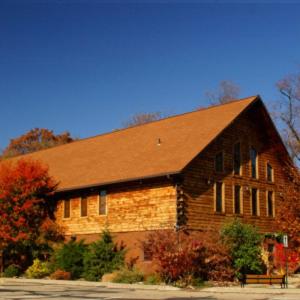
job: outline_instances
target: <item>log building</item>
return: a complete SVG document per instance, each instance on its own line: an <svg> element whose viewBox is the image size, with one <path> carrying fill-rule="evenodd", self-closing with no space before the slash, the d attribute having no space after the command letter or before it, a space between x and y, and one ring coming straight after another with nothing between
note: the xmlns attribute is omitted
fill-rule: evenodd
<svg viewBox="0 0 300 300"><path fill-rule="evenodd" d="M48 165L50 174L60 183L55 196L57 200L56 222L64 228L66 237L74 235L87 241L96 240L105 228L109 229L118 241L123 240L129 249L128 256L139 256L141 265L145 258L140 242L149 231L183 227L188 230L204 230L209 227L218 228L231 217L237 217L246 222L257 225L262 232L271 232L276 230L275 216L280 209L279 200L284 200L286 186L290 183L283 167L290 159L279 135L260 97L256 96L171 117L145 124L85 139L26 155Z"/></svg>

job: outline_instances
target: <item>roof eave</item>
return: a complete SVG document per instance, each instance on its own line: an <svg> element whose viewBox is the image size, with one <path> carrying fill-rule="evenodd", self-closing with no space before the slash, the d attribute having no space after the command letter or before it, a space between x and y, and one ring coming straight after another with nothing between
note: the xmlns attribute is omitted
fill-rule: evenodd
<svg viewBox="0 0 300 300"><path fill-rule="evenodd" d="M106 186L122 183L127 183L131 182L144 180L157 178L162 177L167 177L181 174L181 170L178 171L174 171L156 174L151 175L142 177L136 177L125 179L118 180L105 182L98 183L86 185L74 186L66 188L58 189L55 192L56 194L61 193L69 192L79 190L94 188L100 188Z"/></svg>

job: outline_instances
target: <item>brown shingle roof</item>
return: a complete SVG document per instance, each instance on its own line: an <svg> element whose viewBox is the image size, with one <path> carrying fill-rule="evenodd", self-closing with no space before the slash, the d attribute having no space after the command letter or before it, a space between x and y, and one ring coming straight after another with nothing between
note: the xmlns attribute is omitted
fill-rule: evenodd
<svg viewBox="0 0 300 300"><path fill-rule="evenodd" d="M24 156L40 160L48 165L50 174L60 182L58 190L62 190L136 179L180 172L185 166L213 140L243 111L259 98L255 96L225 104L204 109L193 112L171 117L143 125L133 127L77 141L72 143L36 152Z"/></svg>

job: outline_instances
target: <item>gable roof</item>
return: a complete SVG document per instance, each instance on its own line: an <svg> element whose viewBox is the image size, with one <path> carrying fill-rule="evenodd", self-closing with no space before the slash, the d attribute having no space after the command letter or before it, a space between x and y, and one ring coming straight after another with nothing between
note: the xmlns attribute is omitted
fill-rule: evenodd
<svg viewBox="0 0 300 300"><path fill-rule="evenodd" d="M103 185L116 182L127 181L150 177L154 177L167 174L177 174L245 110L252 104L260 99L258 95L222 105L215 106L141 125L85 139L18 157L15 159L26 157L41 161L49 166L49 172L59 183L58 191L76 189L90 186Z"/></svg>

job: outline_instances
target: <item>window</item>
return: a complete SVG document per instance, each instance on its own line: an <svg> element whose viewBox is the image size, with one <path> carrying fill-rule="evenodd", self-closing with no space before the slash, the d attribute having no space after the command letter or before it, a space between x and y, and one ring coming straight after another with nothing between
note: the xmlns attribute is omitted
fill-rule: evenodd
<svg viewBox="0 0 300 300"><path fill-rule="evenodd" d="M215 168L216 172L223 172L223 152L218 153L215 157Z"/></svg>
<svg viewBox="0 0 300 300"><path fill-rule="evenodd" d="M267 181L272 182L273 182L273 170L272 166L268 163L267 164Z"/></svg>
<svg viewBox="0 0 300 300"><path fill-rule="evenodd" d="M215 211L221 213L224 211L223 198L223 183L221 182L216 182L215 187Z"/></svg>
<svg viewBox="0 0 300 300"><path fill-rule="evenodd" d="M143 247L143 253L144 261L152 261L153 259L153 254L151 250L150 244L149 243L145 243Z"/></svg>
<svg viewBox="0 0 300 300"><path fill-rule="evenodd" d="M274 206L273 195L273 191L267 191L267 215L271 217L275 216L274 215Z"/></svg>
<svg viewBox="0 0 300 300"><path fill-rule="evenodd" d="M81 212L81 217L83 217L87 216L87 206L88 202L87 201L87 197L82 197L81 200L80 204Z"/></svg>
<svg viewBox="0 0 300 300"><path fill-rule="evenodd" d="M253 178L257 178L257 152L255 148L254 150L253 146L250 150L250 154L251 168L251 177Z"/></svg>
<svg viewBox="0 0 300 300"><path fill-rule="evenodd" d="M66 199L65 201L64 199L64 204L63 217L66 218L70 218L70 199Z"/></svg>
<svg viewBox="0 0 300 300"><path fill-rule="evenodd" d="M241 214L242 209L241 204L241 186L237 185L235 185L234 188L234 213L237 214Z"/></svg>
<svg viewBox="0 0 300 300"><path fill-rule="evenodd" d="M106 191L104 190L102 190L99 195L99 214L102 215L106 215L107 211L106 204Z"/></svg>
<svg viewBox="0 0 300 300"><path fill-rule="evenodd" d="M233 155L233 170L235 175L240 175L241 173L241 154L240 143L236 143L234 146Z"/></svg>
<svg viewBox="0 0 300 300"><path fill-rule="evenodd" d="M251 203L252 215L254 216L258 216L259 209L258 204L258 190L256 188L252 188L251 197Z"/></svg>

